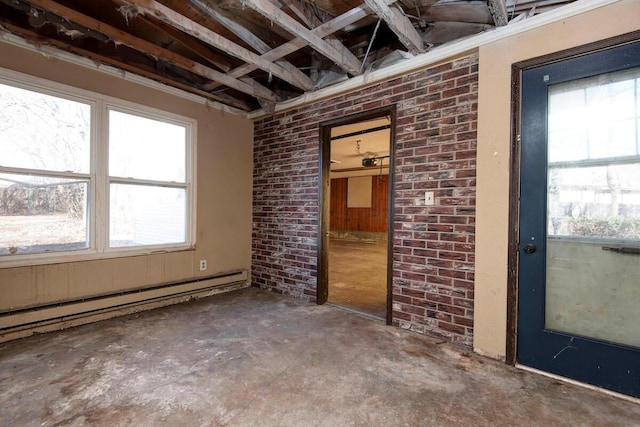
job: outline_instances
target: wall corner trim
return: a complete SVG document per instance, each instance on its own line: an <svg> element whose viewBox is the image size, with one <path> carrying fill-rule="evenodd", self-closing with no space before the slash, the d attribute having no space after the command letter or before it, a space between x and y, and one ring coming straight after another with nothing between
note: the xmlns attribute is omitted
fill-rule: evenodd
<svg viewBox="0 0 640 427"><path fill-rule="evenodd" d="M501 355L488 352L482 350L474 346L473 351L477 354L481 356L496 360L503 362L506 362L505 355Z"/></svg>

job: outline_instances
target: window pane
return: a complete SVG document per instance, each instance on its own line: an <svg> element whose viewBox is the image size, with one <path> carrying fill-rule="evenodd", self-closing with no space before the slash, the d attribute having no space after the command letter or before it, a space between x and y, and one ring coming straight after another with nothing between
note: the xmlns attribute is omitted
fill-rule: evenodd
<svg viewBox="0 0 640 427"><path fill-rule="evenodd" d="M640 102L638 98L640 82L640 69L637 68L551 86L549 90L549 163L586 159L597 159L640 155L639 133L640 119Z"/></svg>
<svg viewBox="0 0 640 427"><path fill-rule="evenodd" d="M163 244L186 243L186 190L182 188L172 188L136 185L122 184L110 184L110 247L120 247Z"/></svg>
<svg viewBox="0 0 640 427"><path fill-rule="evenodd" d="M91 106L81 103L10 86L0 84L0 166L57 171L71 171L79 173L89 173L90 165L90 138Z"/></svg>
<svg viewBox="0 0 640 427"><path fill-rule="evenodd" d="M564 129L549 132L549 162L556 162L569 161L588 158L588 149L584 141L586 141L586 132L581 129Z"/></svg>
<svg viewBox="0 0 640 427"><path fill-rule="evenodd" d="M113 176L129 178L181 182L185 182L186 170L186 127L115 111L109 111L109 174Z"/></svg>
<svg viewBox="0 0 640 427"><path fill-rule="evenodd" d="M88 213L88 195L89 181L83 180L9 174L0 174L0 256L19 254L75 250L89 248L87 223Z"/></svg>
<svg viewBox="0 0 640 427"><path fill-rule="evenodd" d="M623 164L594 167L550 168L549 173L548 204L549 215L548 236L569 236L583 238L640 240L640 163L634 164Z"/></svg>

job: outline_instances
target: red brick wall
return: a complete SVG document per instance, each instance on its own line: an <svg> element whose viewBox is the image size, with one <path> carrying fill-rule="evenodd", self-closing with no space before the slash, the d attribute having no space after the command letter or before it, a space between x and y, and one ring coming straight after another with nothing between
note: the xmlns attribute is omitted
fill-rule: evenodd
<svg viewBox="0 0 640 427"><path fill-rule="evenodd" d="M318 195L319 123L374 108L395 104L397 112L394 175L393 324L419 333L432 334L467 345L472 345L473 325L475 193L478 58L475 54L360 90L265 118L255 123L254 141L253 244L252 279L255 286L314 301L317 275ZM424 206L424 191L435 191L436 206Z"/></svg>

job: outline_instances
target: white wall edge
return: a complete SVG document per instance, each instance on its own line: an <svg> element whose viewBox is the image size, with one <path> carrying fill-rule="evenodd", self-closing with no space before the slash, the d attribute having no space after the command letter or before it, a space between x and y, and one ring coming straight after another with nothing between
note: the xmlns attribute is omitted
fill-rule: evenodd
<svg viewBox="0 0 640 427"><path fill-rule="evenodd" d="M492 352L487 352L479 348L478 348L474 345L473 349L474 353L475 353L481 356L499 361L503 362L507 361L505 355L490 353Z"/></svg>

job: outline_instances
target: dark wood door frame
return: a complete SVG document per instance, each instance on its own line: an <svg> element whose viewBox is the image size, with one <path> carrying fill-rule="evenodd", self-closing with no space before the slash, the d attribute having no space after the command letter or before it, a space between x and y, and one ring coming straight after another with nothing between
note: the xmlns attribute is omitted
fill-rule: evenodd
<svg viewBox="0 0 640 427"><path fill-rule="evenodd" d="M320 144L319 167L319 224L317 270L317 289L316 298L317 304L323 304L327 302L329 285L328 280L328 251L330 207L330 195L329 190L330 178L331 129L338 126L347 125L383 117L390 117L391 121L390 132L390 146L389 169L387 231L387 297L386 324L392 324L392 289L393 267L393 218L394 206L393 199L396 108L395 104L323 122L319 126Z"/></svg>
<svg viewBox="0 0 640 427"><path fill-rule="evenodd" d="M506 363L513 365L517 365L517 333L518 311L518 279L519 257L520 164L521 105L522 71L604 50L612 47L640 41L640 30L629 33L535 58L513 64L512 69L511 88L512 86L511 107L512 124L511 131L511 161L509 199L509 230L508 263L507 316Z"/></svg>

